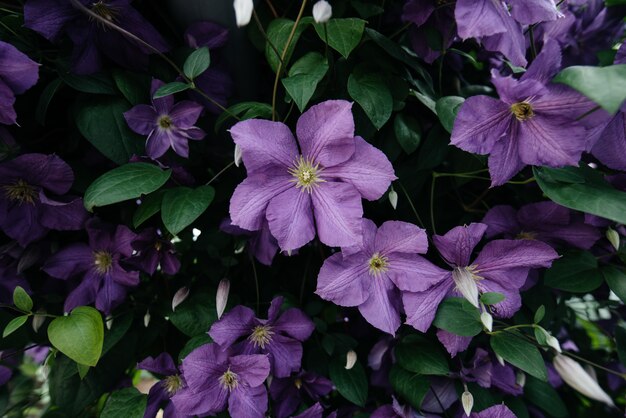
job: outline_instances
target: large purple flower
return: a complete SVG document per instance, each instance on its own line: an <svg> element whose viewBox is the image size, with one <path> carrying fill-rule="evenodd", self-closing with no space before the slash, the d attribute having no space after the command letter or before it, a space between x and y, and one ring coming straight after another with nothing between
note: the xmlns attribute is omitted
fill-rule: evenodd
<svg viewBox="0 0 626 418"><path fill-rule="evenodd" d="M28 0L24 6L24 18L25 26L37 32L49 40L54 41L58 40L62 33L66 33L74 45L72 60L74 73L89 74L98 71L102 66L102 54L121 66L145 70L148 66L148 55L154 51L129 39L125 36L79 10L73 6L71 0ZM131 4L131 0L76 0L97 15L132 33L161 52L169 50L167 43L156 30Z"/></svg>
<svg viewBox="0 0 626 418"><path fill-rule="evenodd" d="M167 353L162 353L154 358L148 357L137 364L137 368L164 376L161 381L152 386L148 395L148 403L142 418L155 418L162 407L163 411L163 416L169 418L183 418L183 415L178 413L175 406L169 399L185 386L185 384L171 356Z"/></svg>
<svg viewBox="0 0 626 418"><path fill-rule="evenodd" d="M87 218L87 213L84 209L82 199L64 196L70 189L74 180L73 172L69 165L55 155L33 154L25 154L12 160L0 164L0 228L10 237L14 239L23 246L42 238L49 230L76 230L82 228Z"/></svg>
<svg viewBox="0 0 626 418"><path fill-rule="evenodd" d="M269 354L269 359L273 375L280 378L287 377L292 373L300 369L302 354L302 342L309 338L314 329L314 323L300 310L293 307L280 314L283 297L277 297L272 300L268 313L268 319L266 320L256 318L254 312L249 308L241 305L237 306L227 313L217 322L212 325L209 334L215 342L226 348L231 346L242 337L246 338L236 345L235 350L244 354Z"/></svg>
<svg viewBox="0 0 626 418"><path fill-rule="evenodd" d="M489 154L488 164L493 186L502 185L527 165L558 167L577 164L587 144L587 131L576 119L594 106L587 99L567 87L547 84L560 67L560 51L556 42L546 42L540 54L519 81L511 77L502 77L493 71L493 83L501 99L484 96L474 96L467 99L457 115L450 143L464 150L478 154Z"/></svg>
<svg viewBox="0 0 626 418"><path fill-rule="evenodd" d="M434 318L439 304L447 296L459 295L467 299L472 305L479 307L479 295L484 292L496 292L504 295L506 299L492 306L497 316L507 318L512 316L521 306L521 300L518 289L523 285L531 268L549 267L558 254L548 245L539 241L521 240L497 240L488 242L472 262L471 255L474 248L479 242L487 229L486 224L474 223L467 226L456 227L443 236L434 235L433 241L443 258L453 270L451 271L442 269L430 264L421 273L425 280L435 284L426 290L419 292L403 292L402 296L408 324L423 332L429 328Z"/></svg>
<svg viewBox="0 0 626 418"><path fill-rule="evenodd" d="M189 153L188 139L199 140L204 138L206 134L202 129L194 126L202 112L202 106L192 101L183 101L175 103L173 94L162 98L151 99L153 105L140 104L125 112L124 116L130 128L137 133L147 135L146 148L147 155L152 159L156 159L164 155L170 147L180 156L187 158ZM164 83L159 80L153 80L151 87L151 97Z"/></svg>
<svg viewBox="0 0 626 418"><path fill-rule="evenodd" d="M267 393L263 384L269 374L270 368L268 357L264 355L239 355L231 356L229 352L223 350L216 344L211 343L200 347L191 352L183 361L182 365L183 375L187 387L180 390L171 398L178 412L185 415L213 415L226 409L227 404L229 413L234 418L264 418L267 407Z"/></svg>
<svg viewBox="0 0 626 418"><path fill-rule="evenodd" d="M298 120L296 130L298 138L298 143L287 126L279 122L254 119L237 123L230 130L235 143L241 147L248 176L235 190L230 203L230 213L233 224L251 231L260 230L267 219L272 236L276 238L281 249L287 251L298 249L313 239L317 233L321 241L330 246L348 246L360 243L361 237L362 197L371 200L379 199L395 178L391 164L383 153L359 137L354 137L354 122L349 101L334 100L324 102L310 108Z"/></svg>
<svg viewBox="0 0 626 418"><path fill-rule="evenodd" d="M127 271L120 265L120 261L130 256L133 251L131 244L137 235L122 225L115 227L101 223L99 220L93 219L87 222L86 228L89 238L89 244L79 243L73 244L59 251L50 257L42 269L51 276L60 279L67 279L77 276L82 276L82 282L68 295L63 309L67 312L78 306L90 304L94 302L97 309L107 314L124 301L128 288L139 285L139 273L135 271Z"/></svg>
<svg viewBox="0 0 626 418"><path fill-rule="evenodd" d="M0 41L0 124L4 124L8 125L15 124L17 116L13 106L15 99L15 95L23 93L28 89L35 85L39 76L39 64L33 61L26 55L18 50L11 44Z"/></svg>
<svg viewBox="0 0 626 418"><path fill-rule="evenodd" d="M270 387L270 395L275 404L273 410L276 418L287 418L295 411L305 398L315 401L319 401L321 397L331 392L333 385L331 381L314 373L302 371L287 378L273 378Z"/></svg>
<svg viewBox="0 0 626 418"><path fill-rule="evenodd" d="M432 276L422 274L423 266L430 266L418 255L427 252L428 243L425 231L409 223L394 221L385 222L379 229L371 220L363 219L362 224L363 239L362 244L353 247L343 248L342 252L334 254L325 260L318 276L316 293L321 297L342 306L357 306L365 319L375 327L393 335L401 324L400 317L401 310L400 297L400 290L416 292L423 291L433 285Z"/></svg>

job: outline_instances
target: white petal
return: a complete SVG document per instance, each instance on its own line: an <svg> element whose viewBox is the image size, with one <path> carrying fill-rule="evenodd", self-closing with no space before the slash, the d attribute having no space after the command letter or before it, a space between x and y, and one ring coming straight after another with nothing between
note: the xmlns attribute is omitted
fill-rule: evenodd
<svg viewBox="0 0 626 418"><path fill-rule="evenodd" d="M478 308L479 292L473 275L467 268L463 267L456 267L453 271L452 276L456 286L456 289L473 305Z"/></svg>
<svg viewBox="0 0 626 418"><path fill-rule="evenodd" d="M151 317L149 310L147 310L145 315L144 316L144 326L147 328L149 325Z"/></svg>
<svg viewBox="0 0 626 418"><path fill-rule="evenodd" d="M326 23L332 16L332 6L325 0L321 0L314 4L312 13L314 19L316 23Z"/></svg>
<svg viewBox="0 0 626 418"><path fill-rule="evenodd" d="M216 295L216 304L217 318L220 319L226 307L228 300L230 287L230 283L228 279L222 279L219 284Z"/></svg>
<svg viewBox="0 0 626 418"><path fill-rule="evenodd" d="M390 203L394 210L397 208L398 196L397 192L394 192L396 191L392 189L389 193L388 196Z"/></svg>
<svg viewBox="0 0 626 418"><path fill-rule="evenodd" d="M355 364L357 360L357 355L355 351L351 350L347 353L346 358L346 362L345 369L349 370L352 369Z"/></svg>
<svg viewBox="0 0 626 418"><path fill-rule="evenodd" d="M490 332L492 331L493 322L493 318L491 314L485 311L481 313L480 318L482 323L486 329Z"/></svg>
<svg viewBox="0 0 626 418"><path fill-rule="evenodd" d="M472 411L474 402L473 396L469 391L465 390L462 395L461 399L463 408L464 409L465 415L469 417Z"/></svg>
<svg viewBox="0 0 626 418"><path fill-rule="evenodd" d="M239 167L241 163L242 159L242 150L238 143L235 145L234 154L234 163L236 167Z"/></svg>
<svg viewBox="0 0 626 418"><path fill-rule="evenodd" d="M253 4L253 0L234 0L233 7L234 5L237 26L240 27L247 25L250 21L252 16L254 6Z"/></svg>
<svg viewBox="0 0 626 418"><path fill-rule="evenodd" d="M578 362L562 354L559 354L554 357L553 364L556 370L563 380L570 386L582 394L590 398L604 403L610 406L614 406L613 400L610 397L588 373L583 368Z"/></svg>
<svg viewBox="0 0 626 418"><path fill-rule="evenodd" d="M175 308L183 302L185 301L189 294L189 288L185 287L181 287L175 294L172 300L172 311L175 311Z"/></svg>

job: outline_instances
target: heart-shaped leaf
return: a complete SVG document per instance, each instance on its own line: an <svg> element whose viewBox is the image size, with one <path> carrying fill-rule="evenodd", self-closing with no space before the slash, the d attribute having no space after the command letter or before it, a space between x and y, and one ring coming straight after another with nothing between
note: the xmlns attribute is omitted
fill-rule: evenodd
<svg viewBox="0 0 626 418"><path fill-rule="evenodd" d="M101 355L104 337L104 331L102 318L100 313L95 308L83 306L74 309L68 316L58 317L51 322L48 328L48 337L52 345L68 357L78 363L90 366L95 366Z"/></svg>

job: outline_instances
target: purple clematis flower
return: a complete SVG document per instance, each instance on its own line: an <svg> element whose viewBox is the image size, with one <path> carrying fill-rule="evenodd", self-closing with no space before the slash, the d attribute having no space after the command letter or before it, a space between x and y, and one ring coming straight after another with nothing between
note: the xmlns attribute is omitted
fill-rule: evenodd
<svg viewBox="0 0 626 418"><path fill-rule="evenodd" d="M419 418L423 416L417 412L409 405L401 405L394 396L392 398L392 405L384 405L378 408L371 413L371 418Z"/></svg>
<svg viewBox="0 0 626 418"><path fill-rule="evenodd" d="M188 386L176 393L171 399L178 412L184 415L213 415L226 409L227 404L229 414L234 418L264 418L267 407L267 394L263 384L269 374L270 368L269 361L266 355L231 355L216 344L212 343L200 347L191 352L182 362L183 378Z"/></svg>
<svg viewBox="0 0 626 418"><path fill-rule="evenodd" d="M445 50L449 48L457 36L454 18L454 3L451 1L447 2L443 2L435 0L408 0L403 7L402 21L415 24L409 30L409 37L412 48L421 59L430 64L441 56L441 49ZM433 30L441 36L441 48L435 49L430 45L432 44Z"/></svg>
<svg viewBox="0 0 626 418"><path fill-rule="evenodd" d="M37 32L50 41L57 41L62 33L66 33L74 45L72 60L73 72L80 74L88 74L96 72L102 68L102 54L121 66L136 69L148 69L148 55L155 51L133 41L73 6L72 0L28 0L24 6L24 18L25 26ZM140 38L162 53L168 50L167 43L156 30L131 4L131 0L75 0L92 12Z"/></svg>
<svg viewBox="0 0 626 418"><path fill-rule="evenodd" d="M202 129L194 126L202 112L202 106L192 101L182 101L175 104L173 94L162 98L152 99L152 106L143 104L138 105L123 114L130 128L135 132L147 136L146 151L150 158L156 159L164 155L170 147L180 156L187 158L189 153L188 139L199 140L204 138L206 134ZM151 97L164 83L159 80L153 80L151 87Z"/></svg>
<svg viewBox="0 0 626 418"><path fill-rule="evenodd" d="M68 279L78 275L82 276L82 281L68 296L65 302L64 308L67 313L75 307L94 303L97 309L107 314L124 301L128 288L139 285L139 272L125 270L119 262L131 256L133 250L131 244L136 239L136 235L126 227L121 225L114 227L102 223L98 220L94 219L87 221L86 228L89 238L89 244L79 243L73 244L59 251L50 257L42 269L51 276L60 279Z"/></svg>
<svg viewBox="0 0 626 418"><path fill-rule="evenodd" d="M180 262L175 255L174 247L171 242L163 238L161 231L155 228L148 228L138 234L136 239L132 243L132 247L137 253L127 260L126 264L133 266L149 275L153 275L159 266L162 272L168 275L173 275L177 273L180 268Z"/></svg>
<svg viewBox="0 0 626 418"><path fill-rule="evenodd" d="M502 404L503 405L496 405L488 408L482 411L477 413L475 412L471 414L469 418L516 418L516 416L506 405Z"/></svg>
<svg viewBox="0 0 626 418"><path fill-rule="evenodd" d="M161 353L156 358L148 357L137 364L137 369L146 370L156 374L164 376L159 382L152 386L149 392L147 404L144 414L144 418L155 418L160 410L158 409L163 409L163 416L169 418L183 418L185 415L178 413L174 404L170 400L177 392L186 385L180 374L171 356L167 353Z"/></svg>
<svg viewBox="0 0 626 418"><path fill-rule="evenodd" d="M12 45L8 43L0 41L0 124L12 125L16 123L17 116L13 106L15 99L15 95L23 93L30 88L35 85L39 77L39 64L31 60L28 56L21 52Z"/></svg>
<svg viewBox="0 0 626 418"><path fill-rule="evenodd" d="M276 297L272 301L268 311L268 320L257 319L250 308L240 305L235 307L212 325L209 334L214 341L224 347L229 347L242 337L246 337L235 348L237 352L245 354L268 354L273 376L281 378L288 377L291 373L300 370L302 354L302 342L309 338L314 329L314 323L300 310L292 307L281 314L280 309L283 301L283 297Z"/></svg>
<svg viewBox="0 0 626 418"><path fill-rule="evenodd" d="M500 205L492 207L481 221L487 225L486 237L491 238L501 235L508 239L527 239L545 242L553 246L563 244L583 249L590 249L601 236L597 228L585 223L583 216L575 213L569 209L550 201L527 204L516 211L512 206Z"/></svg>
<svg viewBox="0 0 626 418"><path fill-rule="evenodd" d="M302 371L287 378L274 378L270 386L270 395L275 404L273 411L277 418L287 418L295 411L302 402L304 398L316 401L332 391L333 385L331 381L314 373Z"/></svg>
<svg viewBox="0 0 626 418"><path fill-rule="evenodd" d="M423 332L429 328L435 316L439 303L447 296L460 295L468 300L472 305L479 307L479 297L481 292L496 292L504 295L506 299L492 306L497 317L509 318L521 307L521 300L518 289L523 285L531 268L549 267L554 259L558 258L558 254L549 246L543 242L524 240L497 240L487 243L475 259L471 261L472 250L479 243L487 228L485 224L473 223L468 226L458 226L442 236L435 235L432 240L443 258L453 270L445 270L435 266L424 260L421 266L421 274L427 282L436 283L426 290L419 292L404 291L402 296L408 324Z"/></svg>
<svg viewBox="0 0 626 418"><path fill-rule="evenodd" d="M315 404L301 413L292 418L322 418L324 414L324 408L319 403L315 403ZM334 411L329 414L326 418L336 418L338 412Z"/></svg>
<svg viewBox="0 0 626 418"><path fill-rule="evenodd" d="M63 196L69 191L74 179L73 172L69 165L55 155L33 154L24 154L12 160L0 163L0 228L10 237L16 240L22 247L42 238L50 230L77 230L82 228L88 216L81 198Z"/></svg>
<svg viewBox="0 0 626 418"><path fill-rule="evenodd" d="M560 68L560 52L557 42L550 41L545 44L541 52L523 76L518 80L511 77L502 77L492 71L493 82L501 99L484 96L474 96L467 99L462 106L455 121L450 143L468 152L479 154L489 154L488 164L493 186L502 185L527 165L558 167L577 164L586 147L587 131L576 119L594 106L585 98L567 87L547 84Z"/></svg>
<svg viewBox="0 0 626 418"><path fill-rule="evenodd" d="M523 389L516 381L516 377L514 369L508 365L502 365L490 357L488 352L478 347L472 361L472 366L469 368L462 368L460 375L464 382L475 382L480 386L486 388L496 387L506 394L517 396L523 394Z"/></svg>
<svg viewBox="0 0 626 418"><path fill-rule="evenodd" d="M416 254L426 253L428 246L427 237L424 230L406 222L389 221L377 228L373 222L367 219L362 219L363 241L361 245L345 248L325 260L318 276L316 294L341 306L357 306L365 319L374 327L393 335L401 324L400 317L401 310L400 297L400 290L415 292L423 291L433 285L432 277L421 275L421 265L427 263Z"/></svg>
<svg viewBox="0 0 626 418"><path fill-rule="evenodd" d="M267 219L270 231L284 252L298 249L313 239L317 233L323 243L330 246L351 246L361 241L362 198L373 200L380 198L395 178L391 164L383 153L359 137L354 137L354 122L349 101L331 100L311 107L298 120L296 130L298 138L298 144L288 127L282 123L255 119L240 122L233 126L230 131L235 143L241 147L248 176L235 190L230 203L230 213L233 224L251 231L260 230Z"/></svg>

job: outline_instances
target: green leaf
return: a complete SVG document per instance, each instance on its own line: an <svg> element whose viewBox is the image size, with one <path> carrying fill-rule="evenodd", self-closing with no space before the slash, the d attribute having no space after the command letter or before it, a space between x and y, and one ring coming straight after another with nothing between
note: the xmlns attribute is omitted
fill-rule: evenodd
<svg viewBox="0 0 626 418"><path fill-rule="evenodd" d="M217 314L215 304L215 297L203 292L198 293L193 293L172 312L169 317L170 321L175 327L188 336L191 337L201 334L205 334L213 323L217 320Z"/></svg>
<svg viewBox="0 0 626 418"><path fill-rule="evenodd" d="M409 335L402 340L395 348L395 352L397 363L403 368L411 372L426 375L448 375L449 369L447 358L447 354L437 346L424 338L417 335Z"/></svg>
<svg viewBox="0 0 626 418"><path fill-rule="evenodd" d="M63 84L62 79L58 78L48 84L41 94L35 110L35 117L38 123L42 125L45 125L47 111L52 100L54 96Z"/></svg>
<svg viewBox="0 0 626 418"><path fill-rule="evenodd" d="M573 88L593 100L610 113L614 114L619 110L626 97L626 64L612 65L604 67L588 66L574 66L566 68L556 75L552 81L565 84Z"/></svg>
<svg viewBox="0 0 626 418"><path fill-rule="evenodd" d="M497 334L491 335L490 344L495 353L501 356L504 360L508 362L529 374L543 381L547 381L547 371L542 357L537 347L516 334L508 332L502 332Z"/></svg>
<svg viewBox="0 0 626 418"><path fill-rule="evenodd" d="M446 130L451 133L453 128L455 119L458 112L461 106L465 100L463 97L455 96L448 96L440 98L436 102L435 109L441 123Z"/></svg>
<svg viewBox="0 0 626 418"><path fill-rule="evenodd" d="M80 75L58 71L59 76L67 85L76 90L84 93L104 95L118 95L111 78L107 73L99 73L88 75Z"/></svg>
<svg viewBox="0 0 626 418"><path fill-rule="evenodd" d="M161 209L161 216L164 224L168 231L174 235L177 234L194 221L206 210L214 198L215 192L214 188L208 185L204 185L194 189L186 187L179 187L169 190L164 194Z"/></svg>
<svg viewBox="0 0 626 418"><path fill-rule="evenodd" d="M4 329L2 337L5 338L11 334L25 324L29 316L27 315L23 315L15 318L10 321Z"/></svg>
<svg viewBox="0 0 626 418"><path fill-rule="evenodd" d="M366 19L384 13L384 8L379 5L368 3L362 1L352 0L351 4L359 14L361 18Z"/></svg>
<svg viewBox="0 0 626 418"><path fill-rule="evenodd" d="M552 416L558 418L567 417L568 413L567 409L556 390L554 390L550 384L537 379L531 376L528 376L524 388L524 396L531 402Z"/></svg>
<svg viewBox="0 0 626 418"><path fill-rule="evenodd" d="M433 323L436 327L460 336L472 337L480 333L483 328L478 310L473 305L463 298L446 298L439 306Z"/></svg>
<svg viewBox="0 0 626 418"><path fill-rule="evenodd" d="M213 342L210 336L206 333L201 333L189 339L185 345L181 350L178 358L180 362L190 353L197 348L203 345Z"/></svg>
<svg viewBox="0 0 626 418"><path fill-rule="evenodd" d="M569 251L563 255L560 259L555 260L552 265L545 273L544 277L546 286L571 292L584 293L594 290L600 286L603 281L603 277L598 267L597 259L591 253L584 251Z"/></svg>
<svg viewBox="0 0 626 418"><path fill-rule="evenodd" d="M133 226L136 228L160 211L163 197L167 190L157 190L157 191L146 196L142 200L140 205L136 209L133 215Z"/></svg>
<svg viewBox="0 0 626 418"><path fill-rule="evenodd" d="M622 365L626 365L626 324L620 323L615 329L615 335L618 357Z"/></svg>
<svg viewBox="0 0 626 418"><path fill-rule="evenodd" d="M234 117L232 115L239 116L239 120L245 120L253 118L270 119L272 116L272 108L269 104L257 102L241 102L230 107L218 117L215 123L215 132L218 132L227 119Z"/></svg>
<svg viewBox="0 0 626 418"><path fill-rule="evenodd" d="M112 204L139 197L143 194L151 193L158 189L166 183L171 174L171 170L161 170L158 166L147 163L138 162L140 163L130 163L114 169L104 174L98 178L87 188L84 198L84 204L86 209L90 211L96 206L103 206Z"/></svg>
<svg viewBox="0 0 626 418"><path fill-rule="evenodd" d="M151 98L149 97L150 85L150 78L143 74L139 74L124 70L116 69L112 73L115 84L118 89L130 104L135 105L147 102Z"/></svg>
<svg viewBox="0 0 626 418"><path fill-rule="evenodd" d="M495 292L486 292L488 293L483 293L480 297L480 301L486 305L494 305L501 302L505 300L505 296L503 294Z"/></svg>
<svg viewBox="0 0 626 418"><path fill-rule="evenodd" d="M310 52L294 63L289 72L289 77L282 79L282 82L285 88L298 107L301 112L303 112L314 93L319 83L327 73L329 66L326 58L317 52Z"/></svg>
<svg viewBox="0 0 626 418"><path fill-rule="evenodd" d="M208 69L211 61L210 57L210 53L208 47L202 47L197 49L189 55L185 62L184 61L183 70L184 74L190 79L194 79Z"/></svg>
<svg viewBox="0 0 626 418"><path fill-rule="evenodd" d="M622 269L611 265L607 265L602 267L601 271L610 289L619 297L622 302L626 303L626 272Z"/></svg>
<svg viewBox="0 0 626 418"><path fill-rule="evenodd" d="M112 393L110 397L108 398L100 416L100 418L118 418L122 417L127 418L142 418L147 405L147 396L141 393L135 387L130 387Z"/></svg>
<svg viewBox="0 0 626 418"><path fill-rule="evenodd" d="M185 91L191 88L190 84L175 81L170 83L165 84L156 90L157 91L153 94L153 98L156 99L174 94L180 92Z"/></svg>
<svg viewBox="0 0 626 418"><path fill-rule="evenodd" d="M415 410L419 410L423 400L430 388L430 384L428 380L425 376L409 372L396 364L392 366L389 376L389 380L395 393L397 394L412 406Z"/></svg>
<svg viewBox="0 0 626 418"><path fill-rule="evenodd" d="M361 364L357 361L350 370L345 369L346 359L345 353L342 355L333 357L330 362L329 367L329 372L330 378L336 387L338 392L347 400L363 408L367 399L368 385L368 381L364 370Z"/></svg>
<svg viewBox="0 0 626 418"><path fill-rule="evenodd" d="M537 310L534 315L534 323L539 323L544 318L545 314L545 306L543 305L541 305Z"/></svg>
<svg viewBox="0 0 626 418"><path fill-rule="evenodd" d="M267 29L267 41L265 49L265 55L268 62L273 71L277 71L281 58L291 34L295 22L291 20L282 18L278 18L271 21ZM286 51L282 68L286 69L298 41L303 32L313 20L312 17L306 17L301 19L295 31ZM275 47L277 51L274 50L271 45Z"/></svg>
<svg viewBox="0 0 626 418"><path fill-rule="evenodd" d="M31 298L21 286L16 286L13 292L13 302L16 307L25 312L30 312L33 307L33 302Z"/></svg>
<svg viewBox="0 0 626 418"><path fill-rule="evenodd" d="M81 380L85 378L85 377L88 373L90 368L90 366L84 365L79 363L75 363L77 367L78 373Z"/></svg>
<svg viewBox="0 0 626 418"><path fill-rule="evenodd" d="M77 102L76 123L80 132L99 152L119 165L127 163L133 155L141 155L144 151L144 145L145 139L130 130L123 115L130 107L126 100L119 97L91 97L86 99L82 99Z"/></svg>
<svg viewBox="0 0 626 418"><path fill-rule="evenodd" d="M393 98L384 78L381 74L366 71L362 66L357 66L348 79L348 93L363 109L375 127L379 129L385 124L392 114L393 106Z"/></svg>
<svg viewBox="0 0 626 418"><path fill-rule="evenodd" d="M422 131L421 126L415 118L403 113L398 113L394 120L394 132L398 142L406 154L412 154L418 147L421 141L422 135Z"/></svg>
<svg viewBox="0 0 626 418"><path fill-rule="evenodd" d="M53 320L48 327L48 338L53 346L68 357L78 363L90 366L95 366L99 360L102 350L104 335L104 329L101 315L95 308L84 306L73 309L69 316L58 317Z"/></svg>
<svg viewBox="0 0 626 418"><path fill-rule="evenodd" d="M344 19L330 19L327 23L323 24L318 23L314 24L315 29L318 35L323 42L328 42L328 45L341 54L344 58L348 58L350 54L358 45L362 37L366 21L356 18L346 18Z"/></svg>

